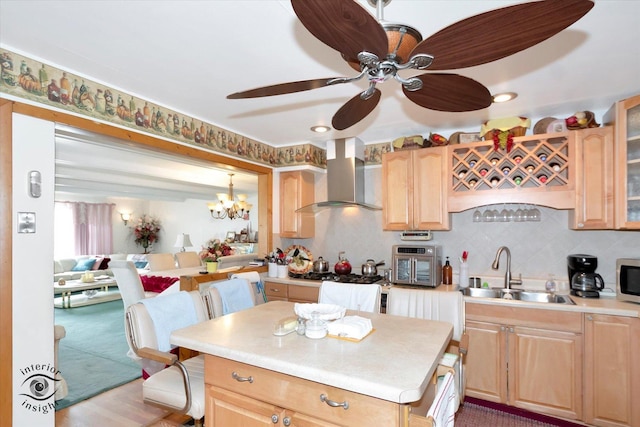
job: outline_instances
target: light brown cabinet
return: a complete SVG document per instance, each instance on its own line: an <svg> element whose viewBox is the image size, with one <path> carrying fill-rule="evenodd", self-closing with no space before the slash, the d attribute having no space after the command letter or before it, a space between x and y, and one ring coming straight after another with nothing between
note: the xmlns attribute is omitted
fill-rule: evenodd
<svg viewBox="0 0 640 427"><path fill-rule="evenodd" d="M310 212L308 213L296 212L297 209L313 203L315 199L315 179L313 173L308 171L291 171L280 173L280 183L279 187L280 195L280 236L287 238L312 238L315 234L315 215Z"/></svg>
<svg viewBox="0 0 640 427"><path fill-rule="evenodd" d="M575 209L569 211L569 228L580 230L595 229L614 229L614 178L613 157L614 153L613 138L613 128L608 126L576 131L575 169Z"/></svg>
<svg viewBox="0 0 640 427"><path fill-rule="evenodd" d="M604 115L603 123L615 126L615 205L615 229L640 229L640 94L618 102Z"/></svg>
<svg viewBox="0 0 640 427"><path fill-rule="evenodd" d="M266 280L264 284L265 288L265 292L269 301L273 301L277 300L304 303L317 303L319 296L319 286L303 286L299 285L278 283Z"/></svg>
<svg viewBox="0 0 640 427"><path fill-rule="evenodd" d="M585 362L584 421L595 426L612 427L640 426L640 406L637 401L640 394L640 367L637 362L640 351L640 319L617 316L590 314L585 314Z"/></svg>
<svg viewBox="0 0 640 427"><path fill-rule="evenodd" d="M505 404L549 415L578 420L582 418L582 363L583 357L582 313L500 306L492 306L466 303L466 331L469 336L469 346L466 364L466 395Z"/></svg>
<svg viewBox="0 0 640 427"><path fill-rule="evenodd" d="M384 154L382 160L382 188L383 230L450 230L450 218L447 207L447 197L445 177L447 173L447 152L446 147L435 147L431 148L400 151Z"/></svg>
<svg viewBox="0 0 640 427"><path fill-rule="evenodd" d="M408 425L408 405L402 405L272 371L214 356L207 355L205 361L205 389L206 399L205 418L211 427L246 426L328 427L347 426L374 425L397 427ZM332 406L325 402L328 399L339 405Z"/></svg>

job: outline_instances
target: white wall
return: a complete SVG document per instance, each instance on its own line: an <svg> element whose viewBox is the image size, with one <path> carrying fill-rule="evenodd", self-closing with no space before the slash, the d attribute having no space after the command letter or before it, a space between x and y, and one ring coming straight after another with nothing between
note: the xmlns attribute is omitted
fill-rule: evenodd
<svg viewBox="0 0 640 427"><path fill-rule="evenodd" d="M54 124L30 117L13 114L13 189L13 210L12 214L13 242L12 252L13 260L13 274L12 278L13 338L13 426L54 426L54 397L39 402L21 394L25 393L32 394L29 385L34 380L40 381L53 391L53 382L45 377L54 377L46 368L53 366L54 321L52 276L53 240L54 160ZM34 212L36 216L35 234L17 233L17 212ZM42 178L42 195L39 199L28 196L28 173L33 170L40 171Z"/></svg>

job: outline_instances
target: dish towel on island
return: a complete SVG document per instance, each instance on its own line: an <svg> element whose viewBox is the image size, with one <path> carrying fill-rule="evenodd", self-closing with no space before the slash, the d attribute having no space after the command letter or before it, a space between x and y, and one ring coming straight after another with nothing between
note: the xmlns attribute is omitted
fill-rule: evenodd
<svg viewBox="0 0 640 427"><path fill-rule="evenodd" d="M248 280L251 284L255 286L256 290L256 294L260 294L260 298L264 300L264 303L268 301L264 288L260 274L258 272L252 271L254 272L236 273L231 275L231 279L239 278Z"/></svg>
<svg viewBox="0 0 640 427"><path fill-rule="evenodd" d="M141 300L154 324L154 327L158 344L158 350L163 351L167 351L171 350L170 337L171 332L191 325L198 322L193 300L189 293L185 291L179 292Z"/></svg>
<svg viewBox="0 0 640 427"><path fill-rule="evenodd" d="M437 427L450 427L454 426L456 393L455 391L453 375L447 371L442 382L438 381L438 390L432 404L427 413L427 418L431 418L433 421L433 425Z"/></svg>
<svg viewBox="0 0 640 427"><path fill-rule="evenodd" d="M211 286L216 288L220 295L222 301L223 315L250 308L254 306L254 300L246 284L246 279L236 278L212 284Z"/></svg>
<svg viewBox="0 0 640 427"><path fill-rule="evenodd" d="M320 288L319 299L319 303L339 305L348 309L379 313L380 307L381 286L374 284L353 284L341 283L330 281L323 281Z"/></svg>

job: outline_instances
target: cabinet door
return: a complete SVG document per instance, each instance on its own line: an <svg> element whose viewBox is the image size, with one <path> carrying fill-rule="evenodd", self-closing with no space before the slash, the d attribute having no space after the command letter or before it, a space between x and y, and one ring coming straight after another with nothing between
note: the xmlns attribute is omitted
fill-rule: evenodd
<svg viewBox="0 0 640 427"><path fill-rule="evenodd" d="M314 417L299 413L287 410L285 410L284 416L283 420L282 425L290 427L340 427L336 424L335 424L320 420Z"/></svg>
<svg viewBox="0 0 640 427"><path fill-rule="evenodd" d="M288 238L310 238L315 236L315 215L312 213L304 213L296 212L296 210L302 207L313 203L315 198L315 180L313 172L303 171L280 172L280 236Z"/></svg>
<svg viewBox="0 0 640 427"><path fill-rule="evenodd" d="M466 323L466 331L469 337L468 352L466 356L465 372L466 380L466 395L472 397L500 403L507 403L507 392L506 387L507 381L505 333L505 328L501 325L483 322L468 321Z"/></svg>
<svg viewBox="0 0 640 427"><path fill-rule="evenodd" d="M317 303L319 298L319 286L308 286L292 285L288 285L288 301L292 302L307 303Z"/></svg>
<svg viewBox="0 0 640 427"><path fill-rule="evenodd" d="M447 197L446 173L447 161L447 147L432 148L413 151L413 225L416 230L450 230Z"/></svg>
<svg viewBox="0 0 640 427"><path fill-rule="evenodd" d="M277 300L288 301L288 285L269 281L265 281L264 286L268 301L275 301Z"/></svg>
<svg viewBox="0 0 640 427"><path fill-rule="evenodd" d="M382 188L383 230L409 230L413 228L413 174L412 151L399 151L384 154L382 158Z"/></svg>
<svg viewBox="0 0 640 427"><path fill-rule="evenodd" d="M508 380L509 404L532 411L572 419L582 419L582 335L577 333L546 330L522 327L508 327Z"/></svg>
<svg viewBox="0 0 640 427"><path fill-rule="evenodd" d="M613 229L614 225L613 145L613 127L603 127L577 131L575 168L576 174L576 205L574 210L570 212L569 220L571 229Z"/></svg>
<svg viewBox="0 0 640 427"><path fill-rule="evenodd" d="M207 426L216 427L241 426L246 427L272 427L275 425L279 425L284 413L283 409L230 391L211 386L207 386L205 416Z"/></svg>
<svg viewBox="0 0 640 427"><path fill-rule="evenodd" d="M638 364L638 355L640 351L640 319L616 316L585 314L585 387L584 400L585 414L584 421L595 426L640 426L640 406L637 401L640 394L640 368Z"/></svg>

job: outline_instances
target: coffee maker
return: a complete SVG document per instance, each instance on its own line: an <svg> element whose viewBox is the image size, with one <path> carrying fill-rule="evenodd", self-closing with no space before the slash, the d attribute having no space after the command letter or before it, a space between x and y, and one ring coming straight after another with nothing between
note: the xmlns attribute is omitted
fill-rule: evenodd
<svg viewBox="0 0 640 427"><path fill-rule="evenodd" d="M597 257L591 255L579 254L567 255L568 271L568 275L571 289L570 293L575 296L587 298L599 298L599 290L604 289L604 282L601 276L594 271L597 269Z"/></svg>

